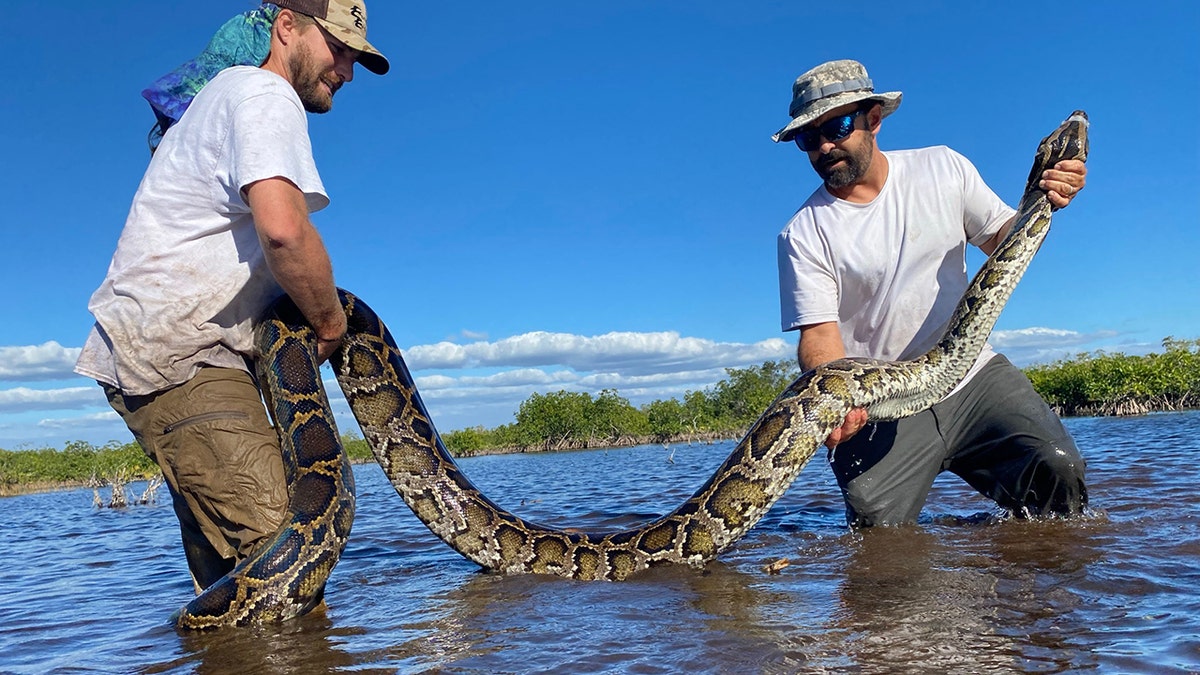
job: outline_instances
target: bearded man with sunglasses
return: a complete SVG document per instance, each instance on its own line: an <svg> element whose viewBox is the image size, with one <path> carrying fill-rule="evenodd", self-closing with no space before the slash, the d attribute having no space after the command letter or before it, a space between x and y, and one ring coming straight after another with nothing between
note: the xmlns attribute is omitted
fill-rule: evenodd
<svg viewBox="0 0 1200 675"><path fill-rule="evenodd" d="M936 345L968 283L964 253L969 242L990 255L1010 228L1016 213L987 187L970 161L945 146L884 152L876 143L882 120L900 107L901 92L876 93L864 67L854 60L827 62L801 75L794 83L789 123L772 137L777 142L795 141L823 182L778 235L782 329L799 331L798 360L804 370L850 355L891 361L912 359ZM848 523L856 527L915 522L938 473L949 470L1017 517L1077 514L1086 506L1085 463L1068 432L1022 374L1003 356L986 346L964 380L932 409L902 420L866 425L866 411L856 408L826 441L829 461L845 499ZM1084 162L1069 160L1044 173L1040 185L1054 206L1064 208L1086 184Z"/></svg>
<svg viewBox="0 0 1200 675"><path fill-rule="evenodd" d="M356 62L382 76L390 64L366 39L366 11L361 0L274 0L224 23L201 56L166 75L144 92L159 120L152 134L152 157L135 196L106 276L88 303L96 321L76 364L76 372L96 380L145 452L162 469L180 526L185 555L197 593L217 581L277 529L287 514L288 488L278 437L267 415L253 373L254 328L269 304L286 292L316 332L321 361L333 354L346 330L346 319L337 296L329 256L309 215L330 203L313 159L306 114L330 111L335 93L353 77Z"/></svg>

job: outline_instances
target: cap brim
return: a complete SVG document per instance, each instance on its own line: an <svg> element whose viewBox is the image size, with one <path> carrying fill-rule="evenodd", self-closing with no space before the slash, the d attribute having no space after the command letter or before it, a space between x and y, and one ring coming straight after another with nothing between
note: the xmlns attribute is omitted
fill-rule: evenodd
<svg viewBox="0 0 1200 675"><path fill-rule="evenodd" d="M313 17L327 32L347 46L360 52L356 60L371 72L380 75L386 74L390 68L390 63L379 51L358 34L330 23L322 19Z"/></svg>
<svg viewBox="0 0 1200 675"><path fill-rule="evenodd" d="M865 91L858 91L839 94L818 100L771 137L776 142L790 142L798 129L817 119L831 110L848 104L866 100L876 100L883 106L883 117L888 116L899 107L902 96L901 92L892 92L876 93Z"/></svg>

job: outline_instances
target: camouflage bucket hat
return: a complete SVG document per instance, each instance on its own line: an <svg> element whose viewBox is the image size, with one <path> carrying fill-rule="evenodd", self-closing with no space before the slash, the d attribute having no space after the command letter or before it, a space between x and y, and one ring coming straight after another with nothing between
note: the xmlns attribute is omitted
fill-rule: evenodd
<svg viewBox="0 0 1200 675"><path fill-rule="evenodd" d="M868 99L880 101L883 115L888 116L900 106L902 92L875 93L872 82L862 64L853 60L838 60L825 63L804 73L797 78L793 86L793 97L788 114L794 119L772 137L775 142L789 142L797 130L817 119L832 109L848 104Z"/></svg>
<svg viewBox="0 0 1200 675"><path fill-rule="evenodd" d="M334 37L349 47L360 52L357 61L370 71L380 75L387 73L390 67L388 60L366 40L367 26L367 15L364 2L360 0L273 0L273 4L312 17L317 23Z"/></svg>

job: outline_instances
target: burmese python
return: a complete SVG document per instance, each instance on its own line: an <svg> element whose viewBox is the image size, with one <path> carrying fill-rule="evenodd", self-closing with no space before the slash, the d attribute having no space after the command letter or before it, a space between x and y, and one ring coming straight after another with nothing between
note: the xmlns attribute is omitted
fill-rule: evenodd
<svg viewBox="0 0 1200 675"><path fill-rule="evenodd" d="M802 374L766 410L711 478L678 509L638 528L608 533L585 533L549 528L525 521L494 504L461 474L432 424L394 340L374 312L352 294L340 292L350 325L346 340L331 361L343 391L379 463L399 494L431 531L465 557L487 569L505 573L541 573L581 579L620 579L660 563L703 564L731 546L769 510L851 408L864 407L872 420L894 419L919 412L945 396L965 375L984 344L999 313L1048 231L1052 207L1037 183L1043 171L1063 159L1086 159L1088 119L1078 110L1040 143L1012 230L972 280L938 346L911 362L884 362L847 357ZM181 615L180 626L197 627L280 619L302 613L318 601L325 581L346 541L353 512L353 486L312 358L313 334L286 301L260 333L260 348L268 357L259 368L270 387L287 452L297 452L295 482L290 483L294 517L264 548L191 603ZM312 369L302 374L288 365L295 362Z"/></svg>
<svg viewBox="0 0 1200 675"><path fill-rule="evenodd" d="M282 621L308 612L322 600L325 582L338 560L348 538L355 513L355 488L352 470L341 445L318 369L315 335L295 305L285 297L273 305L255 333L260 353L255 365L272 417L281 432L280 441L290 496L287 516L283 525L250 556L176 613L174 623L181 628L198 629Z"/></svg>

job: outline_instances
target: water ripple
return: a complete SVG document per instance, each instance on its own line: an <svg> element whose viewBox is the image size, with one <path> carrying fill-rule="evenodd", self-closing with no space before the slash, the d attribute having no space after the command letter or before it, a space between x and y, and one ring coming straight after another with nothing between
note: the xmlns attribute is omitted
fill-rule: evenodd
<svg viewBox="0 0 1200 675"><path fill-rule="evenodd" d="M1128 418L1066 420L1087 460L1093 511L1083 519L1022 522L1000 517L991 504L952 477L939 478L918 526L847 531L841 497L828 469L817 460L743 542L703 569L656 568L623 583L587 583L534 576L512 577L485 574L437 541L400 501L375 465L356 467L360 506L352 538L327 587L328 611L278 626L195 635L178 633L165 622L192 594L169 502L118 510L93 508L90 490L24 496L0 501L0 530L6 534L0 561L0 672L276 673L341 671L490 673L501 672L1076 672L1181 673L1200 670L1200 511L1194 493L1200 478L1200 412ZM674 445L673 463L660 445L618 450L471 458L461 463L465 474L496 502L535 522L599 530L629 527L671 510L702 484L733 446L732 443ZM784 557L792 563L777 574L764 573L763 566Z"/></svg>

